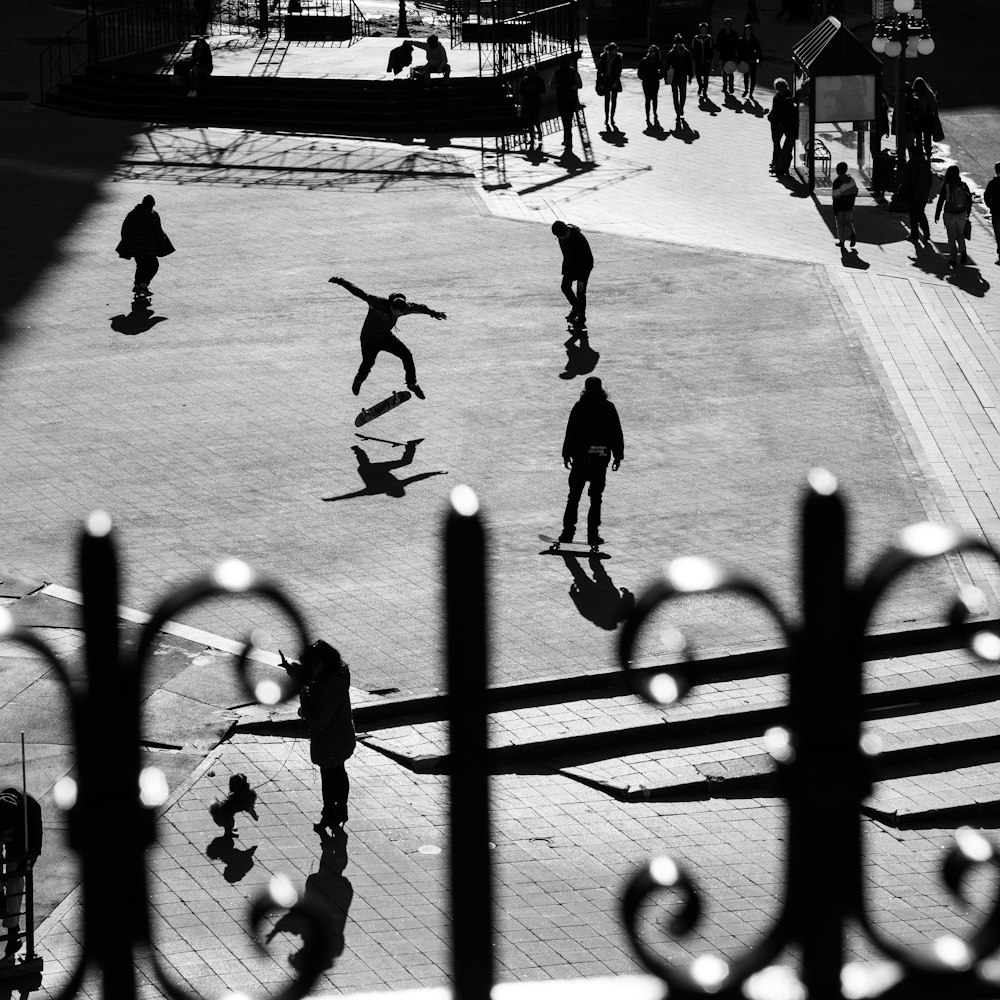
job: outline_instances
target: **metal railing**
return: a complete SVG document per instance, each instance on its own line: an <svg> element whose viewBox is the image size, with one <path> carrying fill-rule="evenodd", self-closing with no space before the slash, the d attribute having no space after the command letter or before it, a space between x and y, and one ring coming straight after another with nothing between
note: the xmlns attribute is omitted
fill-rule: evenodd
<svg viewBox="0 0 1000 1000"><path fill-rule="evenodd" d="M502 76L522 71L527 67L542 60L576 52L579 47L579 17L577 0L535 10L531 10L493 21L480 19L476 25L479 32L480 75Z"/></svg>
<svg viewBox="0 0 1000 1000"><path fill-rule="evenodd" d="M647 919L650 906L666 897L673 903L663 936L683 937L696 928L704 905L695 878L669 857L654 858L632 875L623 894L622 919L639 961L651 975L502 985L507 1000L554 1000L568 996L635 1000L666 996L683 1000L771 1000L879 997L886 1000L973 1000L1000 994L1000 963L991 957L1000 947L1000 863L995 846L977 830L961 828L943 862L942 877L953 893L975 868L990 873L995 887L985 920L965 940L950 934L910 951L887 937L873 922L863 887L862 802L871 789L873 749L863 738L861 698L864 638L880 600L902 575L928 561L970 551L1000 562L1000 554L989 544L929 523L907 527L858 582L848 581L847 512L832 474L814 469L803 501L801 622L788 622L762 584L701 558L676 558L641 596L619 634L618 660L634 692L664 710L679 702L698 682L698 660L691 655L666 667L636 664L644 628L662 630L664 609L692 597L724 592L754 601L775 621L788 643L788 723L766 733L787 808L785 886L777 917L756 946L737 957L705 952L683 967L663 957L671 942L650 939L661 927ZM200 601L223 595L254 594L272 601L288 617L305 651L309 640L303 618L279 590L234 559L161 601L134 645L119 642L117 562L108 515L94 513L87 519L80 550L85 672L74 677L44 641L0 607L0 636L21 642L45 658L67 694L76 759L75 779L62 779L59 800L68 811L68 845L80 857L83 889L83 954L56 1000L75 997L89 968L99 971L107 1000L136 1000L136 957L146 955L161 989L174 1000L192 997L164 968L153 948L145 855L156 839L155 810L170 794L163 773L140 762L142 674L161 627ZM490 620L486 526L474 491L462 485L453 491L444 534L444 604L449 731L451 951L453 987L419 991L422 1000L489 1000L494 994L494 894L488 742ZM289 1000L306 996L325 967L325 917L287 881L276 878L248 910L249 929L256 934L267 915L288 908L298 917L305 943L292 980L276 997ZM1000 637L975 621L982 595L967 586L952 600L947 619L957 647L963 643L983 659L1000 660ZM247 667L253 639L245 643L235 668L252 698L271 706L296 694L296 681L251 683ZM878 958L846 962L845 927L859 926ZM674 628L670 646L685 656L683 636ZM785 953L796 958L793 966L776 964ZM398 1000L417 991L380 994ZM117 835L106 836L110 815Z"/></svg>
<svg viewBox="0 0 1000 1000"><path fill-rule="evenodd" d="M179 44L188 36L188 17L182 0L155 0L142 6L121 8L101 12L91 9L86 17L40 52L40 94L43 102L51 91L88 65Z"/></svg>
<svg viewBox="0 0 1000 1000"><path fill-rule="evenodd" d="M39 87L40 99L44 102L54 89L87 66L89 61L87 42L87 20L83 19L42 50L39 57Z"/></svg>

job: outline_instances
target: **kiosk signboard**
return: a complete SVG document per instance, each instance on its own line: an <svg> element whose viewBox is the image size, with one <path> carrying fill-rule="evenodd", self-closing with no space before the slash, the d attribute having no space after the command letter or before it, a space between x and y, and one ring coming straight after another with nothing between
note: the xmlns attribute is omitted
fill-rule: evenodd
<svg viewBox="0 0 1000 1000"><path fill-rule="evenodd" d="M849 122L860 120L873 120L876 116L877 87L874 75L847 74L832 76L816 76L813 81L815 100L814 123Z"/></svg>

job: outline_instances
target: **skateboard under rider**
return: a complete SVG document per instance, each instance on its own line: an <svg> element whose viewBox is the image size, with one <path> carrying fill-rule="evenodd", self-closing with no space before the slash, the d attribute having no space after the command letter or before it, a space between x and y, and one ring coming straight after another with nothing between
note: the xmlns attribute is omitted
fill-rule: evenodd
<svg viewBox="0 0 1000 1000"><path fill-rule="evenodd" d="M540 533L539 539L548 544L549 548L538 554L545 555L564 555L586 557L602 559L611 559L610 554L600 551L600 545L605 543L563 542L555 537Z"/></svg>
<svg viewBox="0 0 1000 1000"><path fill-rule="evenodd" d="M370 407L362 409L355 419L355 426L359 427L371 421L408 401L413 395L408 391L394 391L391 395Z"/></svg>

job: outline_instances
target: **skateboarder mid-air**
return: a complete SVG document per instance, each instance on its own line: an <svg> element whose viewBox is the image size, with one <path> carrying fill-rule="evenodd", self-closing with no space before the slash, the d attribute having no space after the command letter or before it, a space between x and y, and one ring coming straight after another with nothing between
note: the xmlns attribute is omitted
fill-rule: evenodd
<svg viewBox="0 0 1000 1000"><path fill-rule="evenodd" d="M393 332L398 317L409 314L425 314L437 320L446 320L446 313L433 310L426 305L408 302L404 294L396 292L386 298L370 295L344 278L333 276L328 281L340 286L367 303L369 308L360 333L362 360L352 386L352 392L358 396L361 387L371 370L379 353L385 351L397 356L403 363L407 387L420 399L424 399L425 395L417 383L412 354L406 346Z"/></svg>
<svg viewBox="0 0 1000 1000"><path fill-rule="evenodd" d="M591 376L586 379L585 387L578 402L573 407L568 422L562 450L564 465L570 469L568 498L559 543L571 543L574 538L578 514L578 508L584 485L589 482L588 545L595 546L604 543L598 531L601 523L601 508L608 464L613 457L612 470L617 471L624 458L623 435L619 417L614 404L610 402L599 378Z"/></svg>

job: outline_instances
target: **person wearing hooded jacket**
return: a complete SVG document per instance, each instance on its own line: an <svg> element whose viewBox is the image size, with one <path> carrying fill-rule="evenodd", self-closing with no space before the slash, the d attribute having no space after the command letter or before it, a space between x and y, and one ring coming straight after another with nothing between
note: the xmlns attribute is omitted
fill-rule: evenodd
<svg viewBox="0 0 1000 1000"><path fill-rule="evenodd" d="M133 293L149 295L149 286L159 267L158 257L165 256L175 250L163 230L159 215L154 209L155 201L152 195L147 195L127 215L121 227L121 239L116 250L120 257L135 260L135 271Z"/></svg>
<svg viewBox="0 0 1000 1000"><path fill-rule="evenodd" d="M615 406L608 398L600 378L592 376L587 378L580 398L571 410L562 447L562 455L565 467L569 469L569 491L563 521L563 529L558 541L569 544L574 539L580 501L584 486L589 482L588 545L599 545L603 543L599 530L601 520L602 500L608 464L612 463L612 470L617 472L624 457L624 442L620 419Z"/></svg>

